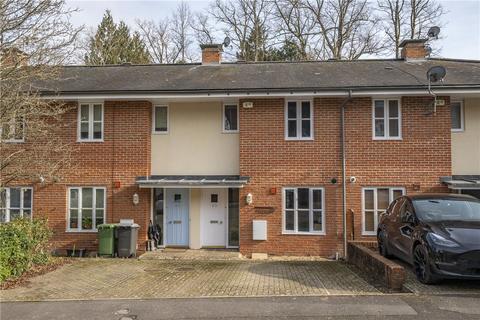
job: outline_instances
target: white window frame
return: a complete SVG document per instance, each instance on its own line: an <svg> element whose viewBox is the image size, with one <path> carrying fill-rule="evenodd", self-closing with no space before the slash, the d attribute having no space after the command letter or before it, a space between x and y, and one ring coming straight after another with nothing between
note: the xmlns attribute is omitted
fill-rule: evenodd
<svg viewBox="0 0 480 320"><path fill-rule="evenodd" d="M106 224L107 201L107 191L106 187L90 186L84 186L80 187L71 187L67 188L67 211L66 232L80 232L82 233L97 232L96 219L96 190L102 189L104 192L103 220ZM83 189L87 189L89 188L93 189L92 210L92 229L82 229L82 201ZM70 228L71 196L71 190L79 190L78 195L78 208L76 208L78 211L78 228Z"/></svg>
<svg viewBox="0 0 480 320"><path fill-rule="evenodd" d="M388 98L386 99L372 99L372 134L373 140L402 140L402 113L401 98ZM384 123L384 135L380 137L377 137L375 131L375 120L379 120L383 118L376 118L375 113L375 101L383 101L384 105L384 115L383 119ZM398 119L399 135L391 137L389 130L389 119ZM398 101L398 117L390 118L389 113L389 101Z"/></svg>
<svg viewBox="0 0 480 320"><path fill-rule="evenodd" d="M104 115L104 103L97 101L95 102L78 102L77 128L77 142L104 142L104 137L105 133L104 128L104 124L105 120ZM89 105L89 118L88 122L89 126L88 134L88 138L81 138L81 109L82 105ZM94 123L100 121L94 121L94 105L101 105L101 111L102 109L101 115L102 119L101 122L101 128L102 138L93 138L94 132Z"/></svg>
<svg viewBox="0 0 480 320"><path fill-rule="evenodd" d="M170 120L169 122L170 114L169 105L167 104L157 104L152 106L153 109L152 114L152 134L164 135L169 133L170 129ZM165 131L157 131L156 128L156 108L158 107L165 107L167 110L167 130Z"/></svg>
<svg viewBox="0 0 480 320"><path fill-rule="evenodd" d="M287 235L326 235L325 214L325 189L322 187L315 187L302 186L298 187L286 187L282 188L282 234ZM298 231L298 189L305 189L309 189L309 227L310 231L307 232L303 231ZM293 209L286 209L285 203L287 190L294 190L294 230L286 230L286 212L287 210L291 211ZM313 231L313 210L317 211L321 211L322 215L322 231ZM322 193L322 209L313 209L313 190L320 190Z"/></svg>
<svg viewBox="0 0 480 320"><path fill-rule="evenodd" d="M285 129L284 132L285 140L301 141L302 140L314 140L314 114L313 99L286 99L284 107L284 125ZM288 103L291 102L296 102L296 124L297 128L296 137L288 137ZM302 110L301 106L302 102L310 102L310 119L302 118L301 112ZM302 137L301 131L302 129L302 120L310 120L310 137Z"/></svg>
<svg viewBox="0 0 480 320"><path fill-rule="evenodd" d="M6 193L6 197L5 208L0 208L1 209L5 209L5 223L7 223L11 221L10 216L10 210L13 209L19 209L21 217L25 216L24 215L24 211L25 209L30 210L30 217L32 220L33 214L33 188L31 187L15 187L9 188L11 187L7 188L4 188L4 189ZM11 189L21 189L20 200L20 207L11 208L10 205L10 193ZM24 208L24 191L26 190L30 190L31 192L31 207L29 208Z"/></svg>
<svg viewBox="0 0 480 320"><path fill-rule="evenodd" d="M22 138L20 139L13 138L9 139L4 139L2 138L3 132L3 127L0 126L0 142L7 143L24 143L25 141L25 119L22 119L23 125L23 127ZM13 132L13 137L15 136L16 126L16 122L14 118L9 125L10 127L10 132Z"/></svg>
<svg viewBox="0 0 480 320"><path fill-rule="evenodd" d="M465 126L464 109L464 105L463 101L455 100L456 101L452 101L451 104L455 103L459 103L460 105L460 121L461 127L459 128L451 128L451 132L464 132L465 130Z"/></svg>
<svg viewBox="0 0 480 320"><path fill-rule="evenodd" d="M222 108L222 132L225 133L238 133L239 131L239 104L235 102L231 102L233 103L223 103ZM237 129L235 130L227 130L225 127L225 119L226 121L225 108L227 106L236 106L237 112Z"/></svg>
<svg viewBox="0 0 480 320"><path fill-rule="evenodd" d="M386 186L384 187L366 187L362 188L362 235L367 236L375 236L377 233L378 223L378 219L381 209L378 209L378 197L377 195L378 189L389 189L389 206L394 199L393 196L393 191L401 191L403 196L406 195L406 189L403 187L392 187ZM365 216L366 212L365 203L365 191L374 191L374 207L373 211L374 215L374 231L369 231L365 230ZM368 211L372 211L369 208ZM388 209L388 207L384 210Z"/></svg>

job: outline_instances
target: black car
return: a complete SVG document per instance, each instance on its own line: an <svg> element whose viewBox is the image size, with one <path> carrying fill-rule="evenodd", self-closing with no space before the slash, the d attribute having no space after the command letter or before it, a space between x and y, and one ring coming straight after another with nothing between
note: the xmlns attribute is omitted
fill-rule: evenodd
<svg viewBox="0 0 480 320"><path fill-rule="evenodd" d="M422 194L424 195L405 196L398 198L392 202L386 212L381 216L377 232L378 245L380 253L386 257L395 256L413 265L416 276L422 283L429 284L434 283L443 278L453 278L480 279L480 200L468 195L440 194Z"/></svg>

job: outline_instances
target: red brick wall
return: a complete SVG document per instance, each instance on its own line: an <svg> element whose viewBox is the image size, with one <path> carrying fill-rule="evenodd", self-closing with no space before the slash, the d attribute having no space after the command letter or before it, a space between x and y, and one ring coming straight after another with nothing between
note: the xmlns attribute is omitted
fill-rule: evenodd
<svg viewBox="0 0 480 320"><path fill-rule="evenodd" d="M77 149L74 155L75 167L64 172L62 181L56 184L44 186L36 185L34 189L34 216L47 216L54 231L53 244L54 248L62 250L74 247L96 250L97 233L87 232L66 232L67 222L67 188L73 186L99 186L106 187L107 192L106 213L108 223L117 222L122 218L132 218L140 225L139 236L139 249L144 249L151 203L149 189L139 189L135 183L135 177L149 175L150 167L151 102L140 102L106 101L104 105L104 142L89 142L77 143L77 108L65 114L65 121L73 124L65 132L64 139L72 143ZM134 207L132 200L134 192L140 195L140 203ZM120 188L114 188L114 181L120 181Z"/></svg>
<svg viewBox="0 0 480 320"><path fill-rule="evenodd" d="M284 136L284 99L253 100L255 106L251 109L240 109L240 175L251 176L251 181L240 193L241 204L240 221L240 251L248 256L253 252L264 252L277 255L313 255L330 256L343 249L340 129L340 106L343 99L314 99L314 141L285 141ZM439 183L439 177L451 174L450 143L450 116L449 107L439 107L436 115L426 116L431 98L417 97L403 97L402 102L402 123L403 141L372 141L372 102L370 98L357 98L348 104L346 116L347 166L347 179L351 176L357 177L357 183L347 185L347 209L353 211L356 239L361 238L361 187L401 186L406 188L409 194L414 193L413 184L420 184L421 191L445 190ZM326 235L282 235L282 187L316 186L325 188ZM252 223L254 219L268 220L268 241L252 241ZM253 205L245 205L245 197L249 192L253 194ZM254 207L273 207L275 212L267 214ZM277 194L270 195L271 187L277 187ZM339 181L335 184L330 182L333 177Z"/></svg>

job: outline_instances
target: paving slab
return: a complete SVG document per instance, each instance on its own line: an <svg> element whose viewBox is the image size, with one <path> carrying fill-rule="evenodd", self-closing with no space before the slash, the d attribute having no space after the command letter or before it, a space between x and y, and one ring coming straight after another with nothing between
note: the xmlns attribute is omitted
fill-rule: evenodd
<svg viewBox="0 0 480 320"><path fill-rule="evenodd" d="M250 297L273 296L317 296L340 295L378 295L383 294L339 261L228 261L162 260L92 259L79 259L72 264L64 266L50 273L33 278L27 285L0 292L3 301L83 300L106 299L133 299L211 297Z"/></svg>

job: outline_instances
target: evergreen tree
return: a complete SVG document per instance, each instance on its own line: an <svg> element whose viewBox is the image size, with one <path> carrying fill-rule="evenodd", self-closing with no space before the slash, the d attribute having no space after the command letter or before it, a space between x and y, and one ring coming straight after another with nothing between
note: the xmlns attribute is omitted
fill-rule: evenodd
<svg viewBox="0 0 480 320"><path fill-rule="evenodd" d="M146 48L144 43L137 32L131 33L129 27L122 21L116 25L110 11L107 10L101 22L97 28L95 35L90 37L88 52L83 59L86 65L91 65L119 64L128 62L135 64L141 64L150 63L150 56Z"/></svg>

